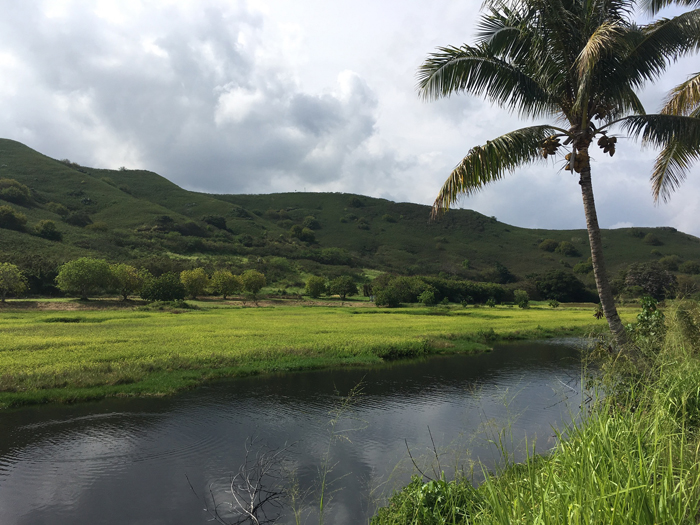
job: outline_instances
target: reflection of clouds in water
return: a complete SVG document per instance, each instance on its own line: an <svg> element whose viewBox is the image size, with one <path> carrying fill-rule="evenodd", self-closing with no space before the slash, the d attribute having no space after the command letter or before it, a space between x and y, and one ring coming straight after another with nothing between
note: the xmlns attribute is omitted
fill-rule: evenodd
<svg viewBox="0 0 700 525"><path fill-rule="evenodd" d="M49 437L44 441L21 451L8 474L0 478L0 522L9 524L30 509L25 500L28 488L33 492L32 507L68 510L79 505L80 499L86 497L86 490L97 476L101 475L106 469L113 473L124 468L125 464L114 460L120 457L124 458L136 450L137 442L134 435L117 426L111 426L79 432L66 432L57 437Z"/></svg>

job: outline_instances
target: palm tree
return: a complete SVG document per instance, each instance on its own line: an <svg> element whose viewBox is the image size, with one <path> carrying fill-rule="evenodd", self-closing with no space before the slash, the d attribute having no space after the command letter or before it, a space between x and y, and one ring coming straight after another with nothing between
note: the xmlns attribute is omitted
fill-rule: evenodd
<svg viewBox="0 0 700 525"><path fill-rule="evenodd" d="M513 131L471 149L446 180L433 205L433 219L444 212L462 195L469 196L521 166L559 155L561 150L568 150L563 167L579 174L595 279L603 311L611 330L619 343L626 342L625 331L617 312L606 272L591 180L590 149L595 140L604 153L614 155L618 138L611 134L613 126L651 146L663 148L652 178L655 195L667 196L684 177L690 162L700 155L700 119L670 111L659 114L647 114L635 91L661 75L670 63L680 57L697 51L700 44L700 10L696 9L669 19L661 19L646 25L638 25L631 19L637 2L631 0L487 0L483 7L476 44L440 48L426 59L417 72L419 92L426 99L438 99L459 91L481 96L524 117L537 119L554 118L556 124L535 125ZM671 2L667 0L649 0L642 7L653 14ZM700 0L682 0L674 3L695 6L700 5Z"/></svg>

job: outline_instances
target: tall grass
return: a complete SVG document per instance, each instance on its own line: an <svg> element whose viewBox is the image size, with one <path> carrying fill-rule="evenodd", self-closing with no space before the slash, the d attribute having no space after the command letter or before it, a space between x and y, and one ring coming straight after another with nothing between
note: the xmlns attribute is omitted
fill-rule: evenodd
<svg viewBox="0 0 700 525"><path fill-rule="evenodd" d="M700 317L697 303L678 303L667 315L665 336L638 339L636 349L605 357L601 387L606 394L588 414L560 435L558 445L546 456L531 455L523 464L509 464L490 475L475 489L469 479L422 481L418 478L391 498L388 506L381 509L372 521L373 525L458 523L541 524L577 524L606 523L625 524L698 523L700 516L700 363L699 357Z"/></svg>
<svg viewBox="0 0 700 525"><path fill-rule="evenodd" d="M484 351L492 346L495 339L540 338L561 334L576 335L601 324L585 309L452 309L437 317L432 309L374 309L281 307L256 309L224 308L202 309L175 314L170 312L106 311L65 312L60 315L37 311L7 311L0 318L0 408L28 403L93 399L111 395L146 395L167 394L214 378L335 366L370 365L393 359L422 356L435 353Z"/></svg>

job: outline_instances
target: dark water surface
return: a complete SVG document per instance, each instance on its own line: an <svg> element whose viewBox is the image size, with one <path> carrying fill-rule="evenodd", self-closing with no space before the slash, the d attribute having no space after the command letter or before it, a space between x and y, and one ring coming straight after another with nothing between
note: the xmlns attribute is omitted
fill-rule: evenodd
<svg viewBox="0 0 700 525"><path fill-rule="evenodd" d="M225 492L227 477L242 463L246 439L255 433L272 447L295 442L289 462L305 498L307 523L318 523L315 489L318 485L319 466L330 449L332 503L327 507L326 522L336 524L366 523L380 499L408 481L411 471L404 439L418 462L428 464L432 448L429 427L448 477L455 465L466 467L473 458L492 466L498 455L488 440L510 421L513 446L522 452L523 437L536 441L539 452L554 446L552 426L562 427L579 408L580 355L572 341L503 345L484 355L439 357L369 369L331 370L239 379L216 383L166 399L113 399L83 405L39 407L0 414L0 524L72 524L205 524L209 519L203 498L211 488L218 502L231 501ZM336 430L357 429L329 445L329 411L338 405L342 396L362 381L363 391Z"/></svg>

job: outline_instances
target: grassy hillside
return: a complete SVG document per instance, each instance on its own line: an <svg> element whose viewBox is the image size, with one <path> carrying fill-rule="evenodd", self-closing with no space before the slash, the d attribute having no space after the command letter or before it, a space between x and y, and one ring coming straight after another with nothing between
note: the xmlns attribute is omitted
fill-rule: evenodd
<svg viewBox="0 0 700 525"><path fill-rule="evenodd" d="M498 263L520 277L549 270L571 268L591 255L585 230L532 230L511 226L469 210L453 210L437 223L428 223L429 207L341 193L297 193L258 195L211 195L187 191L154 173L140 170L108 170L83 167L73 163L51 159L15 141L0 139L0 179L13 179L31 189L31 200L22 204L0 201L0 205L9 205L28 218L23 230L0 229L0 259L27 264L45 260L50 265L83 255L101 256L111 260L142 261L155 259L205 260L213 264L247 264L262 257L299 262L301 274L349 266L412 274L449 274L469 278L480 278ZM604 230L604 245L611 275L633 262L644 262L675 254L681 261L700 260L700 239L669 228ZM39 237L33 228L42 220L53 220L64 237L60 242ZM575 253L567 255L538 248L544 239L570 242ZM650 234L655 238L653 243L644 237Z"/></svg>

